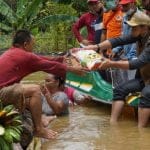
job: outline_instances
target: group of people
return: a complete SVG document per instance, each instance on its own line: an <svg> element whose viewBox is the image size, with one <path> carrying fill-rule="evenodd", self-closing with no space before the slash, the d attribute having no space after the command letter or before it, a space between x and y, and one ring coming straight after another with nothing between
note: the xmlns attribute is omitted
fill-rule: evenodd
<svg viewBox="0 0 150 150"><path fill-rule="evenodd" d="M126 0L116 1L116 7L107 11L106 12L102 2L98 0L87 0L90 10L90 12L82 16L77 23L73 24L73 30L79 42L85 45L84 50L88 49L92 49L100 53L105 53L106 58L99 68L100 70L108 68L133 69L137 69L136 78L128 81L115 87L113 91L114 95L110 122L114 124L117 122L125 101L125 97L130 93L140 91L141 95L139 106L139 115L138 126L142 128L146 126L150 117L150 74L149 70L150 64L150 41L149 37L150 31L150 18L146 13L135 9L134 2L133 0ZM89 97L84 96L72 89L68 89L64 86L67 71L69 71L82 76L87 70L86 68L78 66L70 66L65 63L64 62L65 57L61 56L57 57L49 57L37 55L33 53L33 48L35 41L33 36L28 30L18 30L14 36L13 39L12 47L5 52L0 57L0 98L4 105L13 104L21 113L27 108L31 113L34 126L34 132L35 136L46 138L49 139L54 138L58 133L47 128L47 125L51 119L48 115L58 115L67 114L68 112L69 99L73 101L76 98L75 102L79 104L89 99ZM44 85L28 84L24 84L20 82L24 77L36 71L43 71L47 73ZM110 59L113 54L120 50L121 49L125 51L124 59L117 61ZM87 26L88 32L88 38L84 39L79 32L80 28L86 25ZM143 0L143 6L147 12L150 11L150 0ZM129 19L125 19L129 16L124 15L123 11L127 12L132 9L134 10ZM122 48L118 47L117 50L112 49L123 44ZM134 43L138 43L128 46L126 44ZM131 52L131 46L134 52ZM130 51L133 55L129 55ZM133 54L137 52L137 56ZM130 31L132 35L129 35ZM121 21L125 20L125 22Z"/></svg>
<svg viewBox="0 0 150 150"><path fill-rule="evenodd" d="M105 9L103 1L95 0L89 0L87 1L89 8L89 12L82 15L77 22L74 23L72 28L73 32L79 43L82 43L79 45L84 45L86 46L91 44L92 43L97 44L100 42L102 42L107 39L118 37L122 35L129 35L131 31L131 27L127 24L124 22L130 17L130 13L136 11L137 9L136 5L135 0L124 0L118 1L120 0L111 1L115 3L113 4L112 2L112 8L108 8L107 6L107 10ZM136 52L136 45L137 44L134 43L123 46L119 46L112 49L111 48L104 51L103 50L103 55L112 59L134 59L137 57ZM109 82L112 82L113 86L114 87L115 87L123 81L128 81L128 80L133 78L135 73L135 70L131 71L126 71L119 69L115 69L111 70L113 79L110 78L110 69L106 71L99 71L103 79L104 79ZM80 33L80 31L83 26L87 28L88 35L87 38L83 37ZM107 5L107 0L106 3ZM99 24L96 23L98 22Z"/></svg>
<svg viewBox="0 0 150 150"><path fill-rule="evenodd" d="M73 31L78 41L82 43L87 46L83 49L91 49L95 50L103 55L108 58L104 61L99 69L101 70L111 68L115 71L115 76L112 76L115 81L113 92L113 100L111 117L110 122L113 124L117 123L119 117L124 104L126 96L130 93L137 92L141 92L141 95L138 113L139 111L138 126L141 127L145 127L147 124L150 117L150 88L149 83L150 77L148 72L149 60L149 32L150 20L149 16L150 6L150 0L141 1L146 12L142 12L136 8L135 0L116 0L113 8L106 11L103 5L103 2L98 0L87 0L90 10L91 15L94 15L94 11L97 17L100 10L101 14L101 25L99 25L101 32L99 32L100 41L98 42L101 44L97 44L97 42L93 37L93 42L85 42L84 38L79 38L81 26L83 25L82 20L85 15L81 16L77 22L73 26ZM92 34L94 38L97 37L97 31L93 26L93 19L92 21L84 24L87 28L91 28L92 31L88 30L88 35ZM121 61L111 61L115 59L114 55L119 54L120 58L116 58ZM87 41L91 41L90 40L89 36L88 36ZM133 69L130 71L124 71L128 69ZM91 45L90 43L94 43L96 45ZM135 70L138 69L136 72L136 77L135 74ZM97 24L94 25L97 26ZM77 32L78 29L78 35Z"/></svg>
<svg viewBox="0 0 150 150"><path fill-rule="evenodd" d="M150 0L142 0L142 4L145 11L141 11L136 8L134 0L121 0L116 2L116 7L115 7L107 12L104 12L103 17L103 24L104 29L101 29L106 33L105 38L102 31L101 37L101 41L97 44L92 45L87 43L87 46L83 48L84 50L88 49L92 49L106 57L100 66L98 70L104 70L108 68L119 68L115 71L117 72L121 69L122 71L127 70L136 70L136 74L135 77L130 78L128 73L128 79L126 80L124 75L121 81L114 86L113 93L113 99L111 116L110 121L111 124L115 124L117 123L125 102L126 97L131 93L137 92L141 92L140 102L138 108L138 127L147 127L150 116L150 75L149 71L150 63L149 65L150 59L150 19L149 15L150 7ZM123 57L121 57L116 62L113 58L114 54L121 50L123 51ZM100 1L92 0L88 0L89 5L91 4L98 7ZM116 75L116 80L120 80L119 79ZM132 74L133 77L133 71Z"/></svg>
<svg viewBox="0 0 150 150"><path fill-rule="evenodd" d="M69 71L75 73L79 75L83 75L85 73L86 69L79 66L69 66L64 63L64 56L53 57L49 57L37 55L33 53L33 48L35 41L33 35L29 31L25 30L18 30L15 34L13 38L12 47L5 52L0 56L0 66L1 70L0 71L0 99L4 105L13 104L21 113L25 111L25 109L30 110L34 126L34 135L39 137L48 138L46 139L54 138L57 134L56 132L51 130L46 127L52 118L52 117L47 116L47 114L51 114L56 115L63 113L67 107L69 102L66 95L60 91L65 91L66 87L65 88L64 83L66 76L66 72ZM23 78L31 73L32 73L37 71L43 71L49 74L45 79L45 84L41 86L36 84L24 84L20 82ZM43 99L43 95L44 95L49 106L49 109L45 111L44 107L45 102ZM70 95L74 99L74 93L76 93L73 89ZM83 95L81 102L89 98ZM63 103L58 101L60 97ZM43 115L44 111L46 115L44 115ZM76 99L78 100L78 96ZM49 75L52 74L53 76Z"/></svg>

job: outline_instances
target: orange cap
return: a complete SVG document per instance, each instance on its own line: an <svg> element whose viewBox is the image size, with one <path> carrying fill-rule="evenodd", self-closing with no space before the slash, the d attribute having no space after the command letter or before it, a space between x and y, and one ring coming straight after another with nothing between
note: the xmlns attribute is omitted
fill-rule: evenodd
<svg viewBox="0 0 150 150"><path fill-rule="evenodd" d="M134 0L120 0L119 4L124 5L130 3L134 3L136 1Z"/></svg>

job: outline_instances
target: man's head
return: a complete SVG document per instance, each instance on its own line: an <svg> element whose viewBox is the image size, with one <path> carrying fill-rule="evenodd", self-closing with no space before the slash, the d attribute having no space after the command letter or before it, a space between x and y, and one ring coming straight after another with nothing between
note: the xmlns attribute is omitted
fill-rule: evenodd
<svg viewBox="0 0 150 150"><path fill-rule="evenodd" d="M13 46L18 47L20 47L27 51L31 52L32 50L33 52L34 40L34 39L29 31L25 30L18 30L14 36L13 39Z"/></svg>
<svg viewBox="0 0 150 150"><path fill-rule="evenodd" d="M150 22L150 17L143 12L139 11L137 11L137 13L136 11L128 22L127 20L127 24L131 26L132 28L132 35L135 36L135 37L141 35L139 36L143 36L145 35L149 32Z"/></svg>
<svg viewBox="0 0 150 150"><path fill-rule="evenodd" d="M103 2L98 0L87 0L88 6L91 12L96 13L97 13L101 14L103 11L104 5L103 7Z"/></svg>
<svg viewBox="0 0 150 150"><path fill-rule="evenodd" d="M119 4L122 6L122 10L123 12L127 12L131 9L135 9L135 0L120 0Z"/></svg>
<svg viewBox="0 0 150 150"><path fill-rule="evenodd" d="M105 7L107 11L110 10L116 10L118 8L119 4L119 0L108 0L106 1L105 2Z"/></svg>

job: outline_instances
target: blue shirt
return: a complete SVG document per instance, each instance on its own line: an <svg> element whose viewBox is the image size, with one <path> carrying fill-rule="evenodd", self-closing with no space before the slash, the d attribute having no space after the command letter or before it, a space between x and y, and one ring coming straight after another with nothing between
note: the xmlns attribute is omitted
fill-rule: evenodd
<svg viewBox="0 0 150 150"><path fill-rule="evenodd" d="M115 53L117 53L123 50L124 52L124 58L130 60L136 58L137 58L136 51L136 47L137 49L136 43L132 43L132 44L125 45L116 47L115 49L114 47L112 51ZM125 22L128 20L128 16L126 14L123 18L123 22L122 27L123 27L123 31L122 35L125 36L129 36L131 33L132 27L131 27Z"/></svg>

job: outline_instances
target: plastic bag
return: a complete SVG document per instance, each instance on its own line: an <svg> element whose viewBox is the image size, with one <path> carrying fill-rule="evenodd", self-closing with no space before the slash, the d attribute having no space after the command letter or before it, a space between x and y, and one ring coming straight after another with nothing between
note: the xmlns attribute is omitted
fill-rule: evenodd
<svg viewBox="0 0 150 150"><path fill-rule="evenodd" d="M79 61L82 66L86 67L90 70L97 70L101 63L103 59L103 57L99 54L97 53L93 50L84 50L81 48L73 48L72 50L71 48L71 52L70 50L72 56L73 56Z"/></svg>

